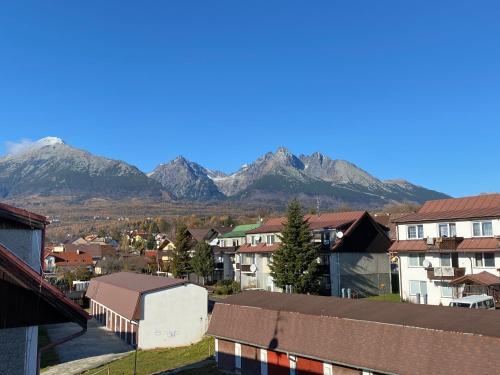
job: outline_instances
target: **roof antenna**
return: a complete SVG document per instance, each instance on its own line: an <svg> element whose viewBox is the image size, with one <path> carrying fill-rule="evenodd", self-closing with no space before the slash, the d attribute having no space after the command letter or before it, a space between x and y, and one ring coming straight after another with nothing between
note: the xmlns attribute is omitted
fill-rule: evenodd
<svg viewBox="0 0 500 375"><path fill-rule="evenodd" d="M319 197L317 197L317 201L316 204L317 202L316 207L317 215L319 218L321 214L320 211L320 201Z"/></svg>

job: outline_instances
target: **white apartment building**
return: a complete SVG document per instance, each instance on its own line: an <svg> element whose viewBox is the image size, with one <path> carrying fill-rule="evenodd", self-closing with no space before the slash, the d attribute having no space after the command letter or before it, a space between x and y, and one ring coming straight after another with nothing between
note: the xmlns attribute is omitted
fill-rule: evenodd
<svg viewBox="0 0 500 375"><path fill-rule="evenodd" d="M500 265L500 194L491 194L464 198L429 201L416 213L405 216L397 220L397 240L390 249L392 253L397 254L399 260L400 282L400 293L402 298L411 302L448 305L451 299L471 294L485 293L497 296L500 283L499 273Z"/></svg>

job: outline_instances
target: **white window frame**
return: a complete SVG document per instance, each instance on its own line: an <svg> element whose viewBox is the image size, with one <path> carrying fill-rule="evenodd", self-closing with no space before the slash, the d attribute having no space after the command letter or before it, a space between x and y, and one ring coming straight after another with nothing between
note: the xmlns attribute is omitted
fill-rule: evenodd
<svg viewBox="0 0 500 375"><path fill-rule="evenodd" d="M447 286L441 285L440 286L441 297L444 298L453 298L453 288L452 286L448 284ZM443 294L443 289L448 289L448 287L451 292L449 296Z"/></svg>
<svg viewBox="0 0 500 375"><path fill-rule="evenodd" d="M333 375L333 368L332 364L327 363L323 363L323 374L326 375Z"/></svg>
<svg viewBox="0 0 500 375"><path fill-rule="evenodd" d="M267 235L266 240L267 245L271 245L275 243L275 235L273 234L269 234L271 235Z"/></svg>
<svg viewBox="0 0 500 375"><path fill-rule="evenodd" d="M427 282L426 281L416 280L409 280L409 291L408 291L410 296L415 296L419 293L422 298L424 294L422 292L422 284L427 284ZM418 282L419 284L419 291L416 293L412 293L411 283L413 282L415 283ZM427 293L428 295L428 290Z"/></svg>
<svg viewBox="0 0 500 375"><path fill-rule="evenodd" d="M472 237L493 237L493 224L492 220L483 220L481 221L476 221L472 222ZM491 226L491 234L487 235L484 234L483 228L483 224L486 224L484 223L489 223ZM480 233L479 235L475 235L474 232L474 225L477 224L479 225Z"/></svg>
<svg viewBox="0 0 500 375"><path fill-rule="evenodd" d="M441 237L446 237L451 238L456 237L456 223L450 222L446 222L448 223L438 223L437 226L437 232L440 238ZM444 236L441 234L440 227L442 226L446 226L447 234L448 235ZM451 228L454 227L454 233L452 236L452 232Z"/></svg>
<svg viewBox="0 0 500 375"><path fill-rule="evenodd" d="M423 224L415 224L411 225L407 225L407 238L410 239L422 239L425 237L424 228ZM411 237L410 234L410 228L415 228L415 237ZM419 227L420 227L422 228L421 233L421 237L419 231Z"/></svg>
<svg viewBox="0 0 500 375"><path fill-rule="evenodd" d="M488 254L492 254L493 256L493 266L486 266L485 257L486 252L476 252L474 256L474 267L477 268L484 268L493 269L497 266L496 265L495 253L486 253ZM478 262L477 255L477 254L481 254L481 259L482 265L477 265L477 260Z"/></svg>
<svg viewBox="0 0 500 375"><path fill-rule="evenodd" d="M423 262L425 259L425 253L421 252L417 252L419 253L409 253L408 258L408 267L411 268L423 268ZM410 260L415 258L415 254L418 258L418 265L412 265ZM419 260L422 259L422 261Z"/></svg>
<svg viewBox="0 0 500 375"><path fill-rule="evenodd" d="M440 266L443 267L452 267L452 254L450 253L440 253ZM447 256L445 255L449 256L449 264L447 265L443 264L443 256Z"/></svg>

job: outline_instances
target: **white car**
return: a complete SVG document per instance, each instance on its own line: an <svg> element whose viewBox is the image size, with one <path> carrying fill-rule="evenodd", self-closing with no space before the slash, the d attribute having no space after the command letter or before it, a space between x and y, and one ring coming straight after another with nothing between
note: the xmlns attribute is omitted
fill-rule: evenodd
<svg viewBox="0 0 500 375"><path fill-rule="evenodd" d="M495 302L493 297L485 295L471 295L461 298L457 299L453 299L449 304L450 307L473 308L474 309L488 309L495 310Z"/></svg>

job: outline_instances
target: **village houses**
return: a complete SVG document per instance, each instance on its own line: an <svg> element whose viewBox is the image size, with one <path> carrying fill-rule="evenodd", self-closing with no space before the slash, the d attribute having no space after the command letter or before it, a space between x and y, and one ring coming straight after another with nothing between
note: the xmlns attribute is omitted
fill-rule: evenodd
<svg viewBox="0 0 500 375"><path fill-rule="evenodd" d="M397 239L389 250L398 257L399 265L401 298L411 302L447 306L453 298L458 298L469 295L486 294L493 295L498 302L500 287L499 271L500 267L500 193L461 198L427 201L418 212L404 216L396 220L397 228Z"/></svg>

